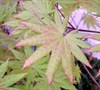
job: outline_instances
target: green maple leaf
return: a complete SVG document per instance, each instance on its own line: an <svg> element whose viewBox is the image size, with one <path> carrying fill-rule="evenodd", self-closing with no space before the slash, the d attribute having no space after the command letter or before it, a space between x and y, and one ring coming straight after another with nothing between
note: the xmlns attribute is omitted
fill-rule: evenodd
<svg viewBox="0 0 100 90"><path fill-rule="evenodd" d="M43 75L42 77L35 78L34 80L36 81L36 85L34 86L33 90L61 90L61 88L71 90L76 90L76 89L73 85L66 77L64 74L63 68L61 67L61 63L58 67L57 71L56 71L52 85L48 85L47 82L48 82L47 78Z"/></svg>
<svg viewBox="0 0 100 90"><path fill-rule="evenodd" d="M31 36L27 38L25 38L19 41L16 45L16 47L21 46L33 46L35 45L40 47L30 56L30 57L26 59L24 65L23 64L23 69L27 68L32 65L38 61L43 57L51 53L49 63L47 68L46 73L45 73L48 79L48 83L51 84L54 78L54 75L57 69L60 62L61 60L65 74L72 83L76 82L75 81L75 76L73 70L74 72L75 64L75 58L86 65L91 68L91 66L88 61L86 57L82 51L81 48L90 48L90 45L86 43L82 40L81 39L86 35L84 34L78 33L77 30L72 31L68 33L65 35L64 33L66 29L66 27L68 20L68 19L67 15L65 19L62 23L61 16L60 17L59 12L56 10L55 9L54 17L52 19L48 18L49 16L46 14L50 14L52 11L52 4L51 6L47 6L49 5L47 4L51 2L46 2L46 0L42 0L40 1L45 1L47 7L49 8L45 9L49 12L47 13L45 13L47 17L46 17L43 19L40 20L44 23L41 24L35 23L33 19L33 21L29 19L33 16L31 15L33 14L29 13L30 15L27 14L27 11L34 11L36 15L40 14L39 18L45 12L46 12L45 10L41 11L41 15L39 12L35 12L39 8L36 8L37 5L35 0L33 0L35 7L31 6L34 4L32 2L26 1L23 5L26 10L25 12L21 13L20 13L13 18L19 19L20 20L11 21L4 24L6 24L11 26L15 25L16 27L14 28L15 32L22 29L23 30L28 28L28 30L30 30L33 32L37 32L36 34ZM25 3L30 3L28 6ZM40 3L40 5L45 5L42 3ZM23 15L26 14L26 15L24 18ZM52 20L54 18L53 22ZM15 22L16 24L16 25L14 24ZM51 10L50 12L48 11ZM25 20L27 21L22 21ZM16 29L17 27L17 30L15 30ZM38 11L40 11L39 9Z"/></svg>
<svg viewBox="0 0 100 90"><path fill-rule="evenodd" d="M87 15L87 13L83 19L84 20L84 24L86 24L89 29L91 25L94 29L95 28L97 27L95 26L100 27L100 24L98 20L96 19L94 19L96 18L91 15Z"/></svg>
<svg viewBox="0 0 100 90"><path fill-rule="evenodd" d="M62 65L64 69L65 73L65 74L73 84L74 82L74 75L73 71L75 66L74 62L75 60L75 58L86 65L91 68L91 66L88 61L81 49L82 48L88 48L91 46L80 39L85 36L85 34L81 34L77 33L77 30L72 31L66 35L63 35L64 30L66 26L67 25L63 25L62 21L61 21L59 13L56 10L55 15L55 24L54 22L50 22L53 24L49 25L38 25L34 23L27 21L21 21L20 23L25 26L34 31L38 32L39 33L31 37L20 40L16 45L16 47L21 46L29 46L40 45L40 47L28 58L26 60L23 66L23 70L24 69L30 66L35 63L43 57L50 53L51 51L51 56L49 62L46 72L46 75L48 79L48 83L50 84L53 80L54 79L54 75L57 69L60 62L61 61L62 61Z"/></svg>
<svg viewBox="0 0 100 90"><path fill-rule="evenodd" d="M85 50L85 52L100 52L100 44L97 44ZM95 40L100 41L100 34L90 34L87 36L84 37L86 38L90 38Z"/></svg>

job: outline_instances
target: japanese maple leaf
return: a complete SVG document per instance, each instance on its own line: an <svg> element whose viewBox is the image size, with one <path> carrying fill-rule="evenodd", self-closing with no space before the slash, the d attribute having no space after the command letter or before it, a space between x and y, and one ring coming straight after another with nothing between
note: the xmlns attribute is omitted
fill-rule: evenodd
<svg viewBox="0 0 100 90"><path fill-rule="evenodd" d="M34 23L26 21L21 21L20 23L23 25L36 32L38 32L39 33L31 37L20 40L16 45L16 47L20 46L24 46L29 45L29 46L40 45L40 47L28 58L26 60L23 66L23 69L27 68L39 60L43 57L50 53L51 53L51 55L48 66L46 71L46 75L48 79L48 83L51 84L54 78L54 75L61 60L62 64L63 68L64 68L65 74L73 84L74 82L74 76L73 71L75 66L74 62L75 58L86 65L91 68L91 66L88 61L81 49L82 48L89 48L90 46L90 45L81 40L85 35L86 34L81 34L77 33L77 30L72 31L68 33L65 35L63 34L66 26L66 24L62 22L58 13L56 11L55 18L55 23L52 21L50 25L38 25Z"/></svg>

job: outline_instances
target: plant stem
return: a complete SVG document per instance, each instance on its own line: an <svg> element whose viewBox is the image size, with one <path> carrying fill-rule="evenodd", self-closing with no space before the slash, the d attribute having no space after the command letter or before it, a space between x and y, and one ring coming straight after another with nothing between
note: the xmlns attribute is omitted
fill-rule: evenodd
<svg viewBox="0 0 100 90"><path fill-rule="evenodd" d="M99 84L92 75L86 66L82 63L81 63L88 74L94 83L97 85L98 89L99 90L100 90L100 85Z"/></svg>
<svg viewBox="0 0 100 90"><path fill-rule="evenodd" d="M85 32L96 33L100 33L99 31L88 30L82 29L78 29L78 31ZM77 28L74 29L70 27L67 27L68 29L75 30Z"/></svg>

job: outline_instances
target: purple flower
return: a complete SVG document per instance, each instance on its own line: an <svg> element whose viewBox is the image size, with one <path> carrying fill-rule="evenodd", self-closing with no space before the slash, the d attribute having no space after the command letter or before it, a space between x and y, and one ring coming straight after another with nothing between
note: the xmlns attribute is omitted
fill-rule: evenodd
<svg viewBox="0 0 100 90"><path fill-rule="evenodd" d="M6 44L3 45L4 48L8 48L8 45Z"/></svg>
<svg viewBox="0 0 100 90"><path fill-rule="evenodd" d="M10 35L12 31L11 30L9 26L5 25L1 27L4 32L9 35L9 33Z"/></svg>
<svg viewBox="0 0 100 90"><path fill-rule="evenodd" d="M36 46L31 46L31 50L34 51L36 50Z"/></svg>

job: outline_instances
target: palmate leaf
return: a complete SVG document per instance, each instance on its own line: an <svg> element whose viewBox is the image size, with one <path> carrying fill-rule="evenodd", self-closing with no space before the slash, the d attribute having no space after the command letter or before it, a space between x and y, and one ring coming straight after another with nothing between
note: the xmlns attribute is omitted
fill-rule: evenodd
<svg viewBox="0 0 100 90"><path fill-rule="evenodd" d="M100 22L99 21L95 19L96 18L91 15L87 15L87 13L83 19L85 25L86 23L86 25L89 29L91 25L93 28L96 28L96 26L100 27Z"/></svg>
<svg viewBox="0 0 100 90"><path fill-rule="evenodd" d="M31 21L20 21L19 24L23 25L27 28L31 29L31 31L36 32L38 33L34 35L29 37L30 38L25 38L19 41L16 45L16 47L23 46L32 46L37 45L39 46L33 54L28 57L25 61L24 66L23 64L23 69L27 68L38 61L45 56L51 53L49 63L47 68L46 73L48 80L48 84L51 84L54 79L55 73L57 69L60 62L61 61L62 61L62 65L64 69L65 74L67 77L71 82L72 83L74 83L75 79L74 73L73 73L75 65L74 62L75 58L86 65L91 68L91 66L88 61L81 49L82 48L90 48L90 45L86 44L85 42L81 40L85 35L86 34L77 33L77 30L72 31L65 35L63 35L64 32L66 27L65 23L67 24L67 22L63 22L62 22L59 14L57 10L54 15L54 21L47 19L49 23L41 24L42 25L34 23ZM35 2L38 3L34 0L33 0L35 4ZM28 8L32 8L30 7L25 7ZM35 10L35 7L34 8Z"/></svg>
<svg viewBox="0 0 100 90"><path fill-rule="evenodd" d="M53 79L54 74L57 68L57 66L59 63L59 61L62 56L63 56L63 59L62 61L67 63L63 63L63 64L65 71L66 74L72 83L74 80L73 70L74 66L73 59L71 59L73 55L80 61L85 64L91 68L91 66L85 56L81 49L78 47L85 48L83 47L87 48L91 47L90 46L81 40L80 34L77 33L77 31L73 31L69 33L65 36L62 35L62 33L60 33L58 29L54 27L50 28L50 26L45 26L49 28L44 28L44 25L40 27L41 26L36 25L38 27L33 27L35 26L33 22L33 26L31 22L22 21L24 22L20 24L22 24L31 29L40 33L42 33L40 34L39 34L35 36L29 37L31 38L24 39L20 41L15 45L17 46L34 45L43 45L37 49L30 57L26 60L24 65L23 68L24 69L28 67L39 60L40 59L45 56L52 51L50 60L49 65L47 70L47 74L46 72L49 82L50 83L51 83ZM39 39L41 35L41 34L43 34L42 40L40 39ZM70 54L71 52L72 54L72 56L70 56ZM64 56L63 55L65 52L66 54ZM65 67L65 66L69 66L70 67ZM40 40L38 43L38 39ZM66 44L70 44L68 45L66 46ZM65 48L67 47L67 51ZM70 53L68 51L69 49L70 51ZM52 69L49 67L53 67ZM69 53L69 56L67 55ZM56 54L53 53L55 52ZM51 58L54 57L53 59ZM79 36L79 40L78 38ZM60 50L60 54L59 52ZM69 65L68 63L69 61ZM69 72L70 70L70 74ZM40 42L41 41L43 42Z"/></svg>
<svg viewBox="0 0 100 90"><path fill-rule="evenodd" d="M25 55L23 53L13 49L10 49L14 55L18 60L23 61L25 59Z"/></svg>

